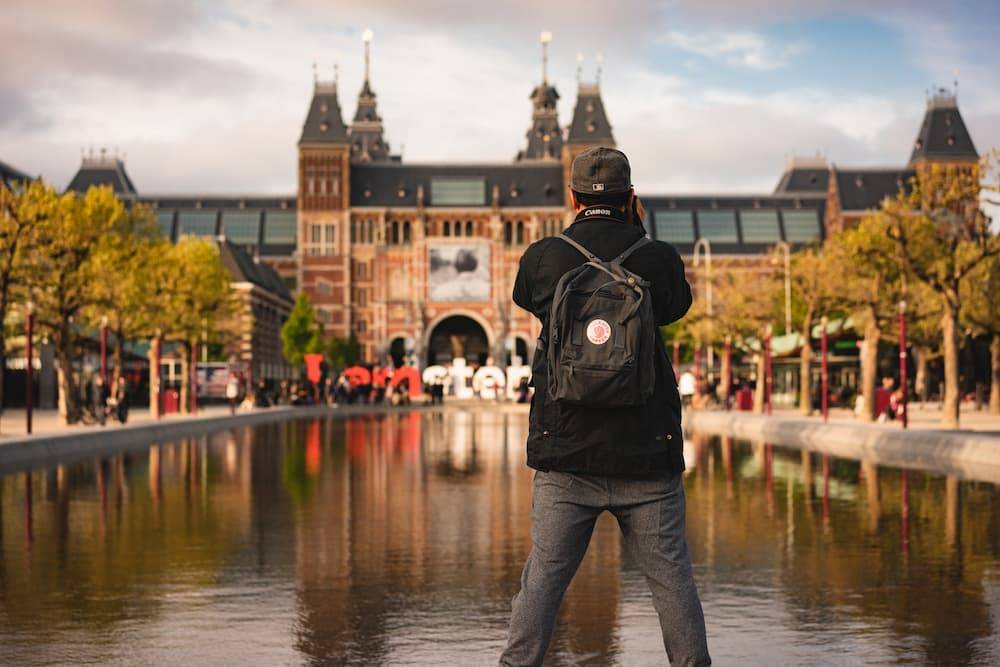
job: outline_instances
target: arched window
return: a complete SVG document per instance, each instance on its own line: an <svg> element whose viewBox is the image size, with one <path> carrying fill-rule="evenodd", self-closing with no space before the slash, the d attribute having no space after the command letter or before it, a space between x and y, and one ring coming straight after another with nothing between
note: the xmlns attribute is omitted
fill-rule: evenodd
<svg viewBox="0 0 1000 667"><path fill-rule="evenodd" d="M403 222L402 240L404 244L408 244L411 240L411 225L409 221Z"/></svg>
<svg viewBox="0 0 1000 667"><path fill-rule="evenodd" d="M400 237L399 232L400 232L399 225L399 221L393 221L391 230L390 243L393 245L398 245L400 241Z"/></svg>
<svg viewBox="0 0 1000 667"><path fill-rule="evenodd" d="M516 241L518 245L524 244L524 223L520 221L517 223L516 234Z"/></svg>
<svg viewBox="0 0 1000 667"><path fill-rule="evenodd" d="M512 221L504 221L504 241L505 245L511 245L513 241L512 228Z"/></svg>
<svg viewBox="0 0 1000 667"><path fill-rule="evenodd" d="M473 231L473 223L472 221L468 221L466 222L465 231L466 229L465 234L467 236L473 236L474 232Z"/></svg>
<svg viewBox="0 0 1000 667"><path fill-rule="evenodd" d="M443 235L448 238L451 234L451 229L450 222L446 220L447 221L443 221Z"/></svg>
<svg viewBox="0 0 1000 667"><path fill-rule="evenodd" d="M453 230L454 236L458 237L462 236L462 225L461 221L453 221Z"/></svg>
<svg viewBox="0 0 1000 667"><path fill-rule="evenodd" d="M373 222L370 218L367 222L366 238L367 243L374 243L374 226Z"/></svg>
<svg viewBox="0 0 1000 667"><path fill-rule="evenodd" d="M352 244L357 243L357 228L358 222L355 220L351 222L350 231L350 241Z"/></svg>

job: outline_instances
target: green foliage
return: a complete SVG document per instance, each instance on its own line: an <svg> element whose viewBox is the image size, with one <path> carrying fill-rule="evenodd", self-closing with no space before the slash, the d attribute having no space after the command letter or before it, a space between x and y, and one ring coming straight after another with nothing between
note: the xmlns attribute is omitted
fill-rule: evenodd
<svg viewBox="0 0 1000 667"><path fill-rule="evenodd" d="M160 287L155 299L159 312L154 322L168 340L189 343L207 334L209 342L232 337L234 332L232 319L239 306L230 286L230 277L221 260L218 247L209 240L192 237L183 237L177 243L161 248L166 254L157 270Z"/></svg>
<svg viewBox="0 0 1000 667"><path fill-rule="evenodd" d="M162 312L157 306L157 270L170 254L170 243L162 238L149 208L137 204L125 214L118 233L109 235L103 239L92 258L91 275L92 302L85 309L86 318L92 326L98 326L103 317L107 317L109 328L121 342L151 336Z"/></svg>
<svg viewBox="0 0 1000 667"><path fill-rule="evenodd" d="M288 318L282 327L281 334L284 358L291 364L297 366L302 364L304 355L308 353L322 352L322 344L321 335L315 319L315 312L310 300L304 293L300 293Z"/></svg>
<svg viewBox="0 0 1000 667"><path fill-rule="evenodd" d="M337 369L342 369L353 365L361 360L361 355L362 351L360 343L352 332L349 338L331 337L327 343L326 352L327 358L332 368Z"/></svg>

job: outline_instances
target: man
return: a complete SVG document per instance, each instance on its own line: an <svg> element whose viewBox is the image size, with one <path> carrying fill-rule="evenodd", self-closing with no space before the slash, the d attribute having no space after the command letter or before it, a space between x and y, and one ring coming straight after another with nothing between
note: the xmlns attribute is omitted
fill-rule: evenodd
<svg viewBox="0 0 1000 667"><path fill-rule="evenodd" d="M675 665L710 665L702 609L693 577L685 537L682 438L676 380L662 345L657 338L655 386L649 403L632 407L599 408L554 401L549 397L545 347L549 339L549 311L560 276L586 262L582 252L563 239L552 237L532 243L522 257L513 292L513 302L540 318L542 329L532 368L535 389L529 418L528 465L535 469L532 508L532 550L522 572L520 592L513 598L508 644L500 660L501 665L540 665L546 652L562 597L586 551L597 517L607 509L618 519L624 545L651 587L668 658ZM622 152L604 147L585 151L573 162L571 192L577 220L563 233L604 261L617 257L643 237L643 211L632 188L629 162ZM635 249L622 266L649 282L655 325L666 325L681 318L692 304L680 255L668 244L654 241Z"/></svg>

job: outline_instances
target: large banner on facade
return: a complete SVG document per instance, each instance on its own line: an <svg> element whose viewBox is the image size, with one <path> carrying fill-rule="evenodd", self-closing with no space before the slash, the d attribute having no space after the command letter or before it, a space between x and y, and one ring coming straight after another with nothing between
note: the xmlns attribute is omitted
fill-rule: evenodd
<svg viewBox="0 0 1000 667"><path fill-rule="evenodd" d="M432 244L429 249L428 301L451 302L490 301L490 246L486 243L468 243L446 243Z"/></svg>

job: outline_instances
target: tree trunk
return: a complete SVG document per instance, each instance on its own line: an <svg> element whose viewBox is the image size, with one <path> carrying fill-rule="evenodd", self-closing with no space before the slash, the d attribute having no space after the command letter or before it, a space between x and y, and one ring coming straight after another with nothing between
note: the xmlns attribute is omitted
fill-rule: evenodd
<svg viewBox="0 0 1000 667"><path fill-rule="evenodd" d="M76 386L73 380L72 353L72 342L69 338L68 332L62 332L54 344L58 366L59 404L59 412L66 424L72 424L78 422L80 415L80 410Z"/></svg>
<svg viewBox="0 0 1000 667"><path fill-rule="evenodd" d="M1000 333L995 333L991 342L990 350L991 354L991 386L989 404L989 414L994 415L1000 415Z"/></svg>
<svg viewBox="0 0 1000 667"><path fill-rule="evenodd" d="M807 318L800 333L803 338L803 344L800 353L800 410L801 414L808 416L812 414L811 376L811 362L813 355L810 337L812 325L811 324L811 318Z"/></svg>
<svg viewBox="0 0 1000 667"><path fill-rule="evenodd" d="M930 353L926 348L920 347L914 348L914 355L916 358L916 368L914 385L914 389L917 396L922 404L926 404L928 397L928 386L927 375Z"/></svg>
<svg viewBox="0 0 1000 667"><path fill-rule="evenodd" d="M181 370L181 374L179 398L180 403L179 410L180 414L189 414L190 410L190 401L191 367L190 363L191 353L191 345L187 342L182 342L179 346L181 353L181 358L180 362Z"/></svg>
<svg viewBox="0 0 1000 667"><path fill-rule="evenodd" d="M870 309L867 315L861 361L862 369L862 386L863 408L860 416L863 421L872 422L875 418L875 397L877 377L877 367L878 349L881 333L873 309Z"/></svg>
<svg viewBox="0 0 1000 667"><path fill-rule="evenodd" d="M765 387L766 383L765 372L765 356L763 350L757 355L757 368L756 372L757 378L755 386L754 402L753 409L755 414L763 414L765 403Z"/></svg>
<svg viewBox="0 0 1000 667"><path fill-rule="evenodd" d="M942 317L942 348L944 360L944 391L941 420L944 427L957 430L959 424L960 396L959 377L959 346L957 334L957 312L951 304L948 299L944 299L944 313Z"/></svg>
<svg viewBox="0 0 1000 667"><path fill-rule="evenodd" d="M721 377L718 387L717 398L721 401L727 400L732 401L732 375L731 350L729 355L723 354L721 362Z"/></svg>
<svg viewBox="0 0 1000 667"><path fill-rule="evenodd" d="M112 383L110 387L112 393L117 384L118 378L124 375L124 353L123 349L124 343L124 339L120 332L115 332L115 339L113 349L113 357L114 371L112 375Z"/></svg>

